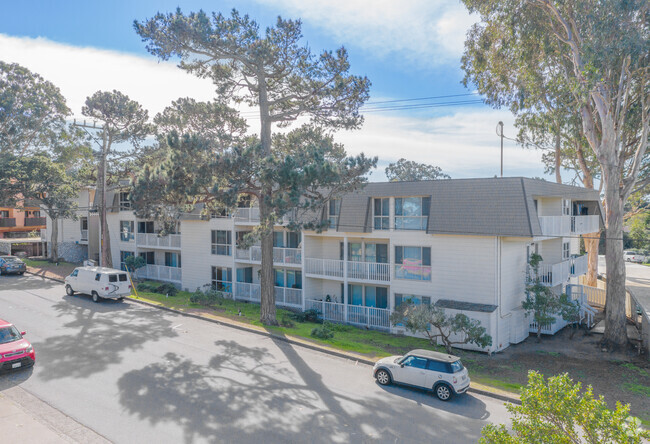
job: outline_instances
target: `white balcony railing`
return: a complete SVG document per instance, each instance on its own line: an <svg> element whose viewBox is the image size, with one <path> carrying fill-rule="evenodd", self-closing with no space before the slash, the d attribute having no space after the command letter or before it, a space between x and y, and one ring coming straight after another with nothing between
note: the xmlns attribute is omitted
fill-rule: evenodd
<svg viewBox="0 0 650 444"><path fill-rule="evenodd" d="M541 283L548 286L555 286L566 282L571 277L583 275L587 272L587 266L588 260L587 255L576 257L557 263L552 264L543 262L539 265L538 275ZM534 271L530 269L531 276L534 280Z"/></svg>
<svg viewBox="0 0 650 444"><path fill-rule="evenodd" d="M279 287L274 287L275 300L276 305L285 306L296 308L302 308L302 289ZM234 297L237 299L245 300L259 303L261 299L261 288L260 284L236 282Z"/></svg>
<svg viewBox="0 0 650 444"><path fill-rule="evenodd" d="M136 271L138 278L144 278L163 281L168 281L178 283L182 282L182 269L177 267L171 267L159 265L148 264Z"/></svg>
<svg viewBox="0 0 650 444"><path fill-rule="evenodd" d="M277 265L301 265L302 261L302 253L300 248L281 248L277 247L273 249L273 262ZM261 263L261 247L257 246L254 246L249 249L236 249L235 256L237 260L247 261Z"/></svg>
<svg viewBox="0 0 650 444"><path fill-rule="evenodd" d="M362 262L348 261L346 266L348 279L386 282L390 281L390 264L386 263ZM344 265L345 261L339 260L312 258L305 258L305 273L318 276L344 278Z"/></svg>
<svg viewBox="0 0 650 444"><path fill-rule="evenodd" d="M252 223L256 224L260 222L260 212L258 207L253 207L249 208L239 208L235 213L234 217L236 223ZM291 211L289 213L284 215L280 221L276 222L276 225L285 225L291 222L291 220L295 218L295 212Z"/></svg>
<svg viewBox="0 0 650 444"><path fill-rule="evenodd" d="M585 216L540 216L539 219L542 235L547 236L564 236L586 234L596 232L600 230L599 220L599 216L595 215L589 215Z"/></svg>
<svg viewBox="0 0 650 444"><path fill-rule="evenodd" d="M339 303L310 300L305 300L305 309L313 309L319 312L319 316L325 320L364 326L381 329L390 329L390 310L379 308L354 305L347 305Z"/></svg>
<svg viewBox="0 0 650 444"><path fill-rule="evenodd" d="M171 234L164 236L160 236L155 233L137 233L136 240L138 246L143 247L152 248L181 249L181 234Z"/></svg>

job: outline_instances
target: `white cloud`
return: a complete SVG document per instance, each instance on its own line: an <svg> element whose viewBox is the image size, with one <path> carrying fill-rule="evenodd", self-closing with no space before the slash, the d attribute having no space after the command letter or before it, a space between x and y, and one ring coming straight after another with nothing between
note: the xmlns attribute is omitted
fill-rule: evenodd
<svg viewBox="0 0 650 444"><path fill-rule="evenodd" d="M372 52L376 56L384 58L390 55L399 55L399 59L406 59L418 66L434 66L449 62L458 63L462 52L466 33L472 24L478 21L478 17L470 15L465 7L457 0L411 0L405 1L383 0L255 0L260 3L287 11L287 18L300 17L304 22L321 29L346 45L357 46Z"/></svg>
<svg viewBox="0 0 650 444"><path fill-rule="evenodd" d="M49 40L11 37L0 34L0 53L3 61L19 63L58 85L76 116L81 116L81 107L86 97L98 90L119 90L141 103L153 116L176 98L188 96L200 100L209 100L214 96L211 81L194 78L170 63L157 63L154 59L87 47L83 48L56 43ZM335 138L344 144L349 153L365 152L368 156L379 156L381 164L371 179L380 180L384 179L383 170L387 163L404 157L410 160L438 165L446 172L457 178L463 177L492 176L499 173L499 141L495 133L496 122L503 120L506 125L506 134L513 133L512 118L507 111L461 109L450 115L428 119L368 113L362 130L338 133ZM506 140L505 149L505 175L542 175L541 153L521 149ZM258 132L259 120L250 118L251 132Z"/></svg>

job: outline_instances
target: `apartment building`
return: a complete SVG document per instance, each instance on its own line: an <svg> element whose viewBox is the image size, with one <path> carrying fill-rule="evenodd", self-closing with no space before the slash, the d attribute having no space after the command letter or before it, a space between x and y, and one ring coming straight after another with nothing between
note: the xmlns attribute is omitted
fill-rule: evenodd
<svg viewBox="0 0 650 444"><path fill-rule="evenodd" d="M42 245L40 241L40 232L46 228L46 219L42 216L38 203L27 200L23 202L24 207L19 209L11 207L0 207L0 254L15 254L21 252L31 256L41 254L42 249Z"/></svg>
<svg viewBox="0 0 650 444"><path fill-rule="evenodd" d="M324 319L406 334L402 326L391 326L389 315L401 302L435 304L445 308L448 313L461 312L481 322L493 339L492 352L527 338L532 325L520 305L524 301L529 256L536 251L544 258L539 273L542 282L559 292L587 271L587 257L579 254L579 235L600 231L602 214L597 191L526 178L490 178L411 182L371 183L362 189L332 201L319 213L309 216L329 220L329 228L320 233L312 231L291 232L287 229L288 217L274 230L275 297L277 305L300 310L317 309ZM108 201L112 202L108 217L114 268L122 266L126 257L137 254L145 258L147 265L138 272L138 276L170 282L190 291L211 286L242 300L259 301L261 252L259 244L243 250L237 242L259 222L259 211L255 206L238 209L231 214L212 215L208 220L196 212L182 217L175 233L160 237L157 222L137 219L131 210L126 189L109 190Z"/></svg>

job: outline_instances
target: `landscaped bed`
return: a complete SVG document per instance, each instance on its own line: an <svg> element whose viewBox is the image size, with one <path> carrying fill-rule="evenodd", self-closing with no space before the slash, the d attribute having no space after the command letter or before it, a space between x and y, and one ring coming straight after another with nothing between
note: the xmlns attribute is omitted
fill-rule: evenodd
<svg viewBox="0 0 650 444"><path fill-rule="evenodd" d="M553 336L544 336L539 344L533 335L521 344L512 345L502 352L490 356L486 354L459 350L453 352L461 357L474 381L503 390L517 393L522 385L526 383L528 370L536 370L548 377L565 371L576 381L592 385L596 394L602 394L612 408L617 400L631 405L631 413L641 419L646 426L650 426L650 365L644 356L639 357L631 350L615 353L602 352L598 346L600 336L580 331L570 338L570 329L566 328ZM401 336L349 326L333 326L334 336L330 339L319 339L311 336L311 331L322 324L311 322L299 322L293 319L291 311L278 309L277 318L284 326L264 328L280 334L297 337L342 350L359 353L374 358L403 353L415 348L428 348L443 351L442 347L432 347L426 340L407 336ZM259 305L246 302L220 298L214 306L207 307L190 301L191 293L180 291L173 297L149 291L138 292L139 299L183 311L223 317L262 327L259 318ZM64 271L60 267L51 272ZM161 283L151 283L155 287Z"/></svg>

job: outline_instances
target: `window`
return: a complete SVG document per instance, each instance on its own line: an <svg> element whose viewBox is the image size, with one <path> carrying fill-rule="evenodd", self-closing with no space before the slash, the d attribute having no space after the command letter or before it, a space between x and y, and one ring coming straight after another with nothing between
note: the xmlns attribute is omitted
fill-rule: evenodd
<svg viewBox="0 0 650 444"><path fill-rule="evenodd" d="M431 247L426 247L395 246L395 276L397 279L420 280L431 281Z"/></svg>
<svg viewBox="0 0 650 444"><path fill-rule="evenodd" d="M138 233L154 233L154 222L152 221L142 221L138 222Z"/></svg>
<svg viewBox="0 0 650 444"><path fill-rule="evenodd" d="M433 371L444 373L450 373L449 370L447 363L442 362L438 361L430 360L428 362L427 369Z"/></svg>
<svg viewBox="0 0 650 444"><path fill-rule="evenodd" d="M251 267L247 267L243 268L238 268L236 272L237 276L237 282L248 283L252 283L253 281L253 268Z"/></svg>
<svg viewBox="0 0 650 444"><path fill-rule="evenodd" d="M238 208L248 208L252 207L252 200L250 195L240 195L239 198L237 205Z"/></svg>
<svg viewBox="0 0 650 444"><path fill-rule="evenodd" d="M431 298L428 296L422 296L407 294L403 294L395 293L395 308L399 307L403 303L418 305L422 304L429 305L431 304Z"/></svg>
<svg viewBox="0 0 650 444"><path fill-rule="evenodd" d="M165 252L165 266L170 267L182 268L181 267L181 255L178 253L169 252Z"/></svg>
<svg viewBox="0 0 650 444"><path fill-rule="evenodd" d="M36 218L40 217L40 211L38 210L30 210L26 211L26 217L29 218Z"/></svg>
<svg viewBox="0 0 650 444"><path fill-rule="evenodd" d="M329 227L336 229L338 226L338 218L340 213L341 199L332 199L329 201L328 216Z"/></svg>
<svg viewBox="0 0 650 444"><path fill-rule="evenodd" d="M417 368L420 369L425 369L427 366L427 359L414 356L408 356L402 363L404 366Z"/></svg>
<svg viewBox="0 0 650 444"><path fill-rule="evenodd" d="M365 261L373 263L388 263L388 244L365 244Z"/></svg>
<svg viewBox="0 0 650 444"><path fill-rule="evenodd" d="M70 276L75 277L77 277L78 273L78 269L75 269L71 274Z"/></svg>
<svg viewBox="0 0 650 444"><path fill-rule="evenodd" d="M348 243L348 260L354 262L360 262L363 260L362 257L362 244L360 243L350 242L352 243Z"/></svg>
<svg viewBox="0 0 650 444"><path fill-rule="evenodd" d="M374 230L389 230L389 198L375 198L374 201Z"/></svg>
<svg viewBox="0 0 650 444"><path fill-rule="evenodd" d="M287 240L286 244L288 248L300 248L301 238L301 233L299 232L287 232Z"/></svg>
<svg viewBox="0 0 650 444"><path fill-rule="evenodd" d="M225 267L218 267L212 266L212 288L218 291L232 293L232 269Z"/></svg>
<svg viewBox="0 0 650 444"><path fill-rule="evenodd" d="M87 230L88 228L88 221L87 217L82 217L81 219L80 217L80 222L81 230Z"/></svg>
<svg viewBox="0 0 650 444"><path fill-rule="evenodd" d="M405 198L395 198L395 229L406 230L426 230L430 204L430 197L407 197Z"/></svg>
<svg viewBox="0 0 650 444"><path fill-rule="evenodd" d="M385 287L365 286L353 284L348 284L348 305L355 305L380 308L388 308L388 289Z"/></svg>
<svg viewBox="0 0 650 444"><path fill-rule="evenodd" d="M95 276L95 281L100 281L101 277L101 274L97 273Z"/></svg>
<svg viewBox="0 0 650 444"><path fill-rule="evenodd" d="M285 280L287 288L291 288L302 289L302 272L298 270L286 270L286 278Z"/></svg>
<svg viewBox="0 0 650 444"><path fill-rule="evenodd" d="M229 256L232 254L231 250L232 236L232 232L225 230L212 230L212 254Z"/></svg>
<svg viewBox="0 0 650 444"><path fill-rule="evenodd" d="M0 210L0 218L8 218L9 216L9 211L7 210Z"/></svg>
<svg viewBox="0 0 650 444"><path fill-rule="evenodd" d="M131 209L131 204L130 200L129 193L128 191L124 192L120 192L119 195L119 210L122 211L127 211Z"/></svg>
<svg viewBox="0 0 650 444"><path fill-rule="evenodd" d="M230 217L230 213L228 209L224 208L224 209L217 210L213 212L211 212L210 217L213 218L228 218Z"/></svg>
<svg viewBox="0 0 650 444"><path fill-rule="evenodd" d="M235 239L237 248L240 248L244 241L244 237L251 232L249 231L237 231L235 234Z"/></svg>
<svg viewBox="0 0 650 444"><path fill-rule="evenodd" d="M284 243L284 232L278 231L274 231L273 236L273 246L276 248L282 248L285 246Z"/></svg>
<svg viewBox="0 0 650 444"><path fill-rule="evenodd" d="M151 265L155 264L154 256L155 258L154 252L142 252L138 255L144 259L146 264L151 264Z"/></svg>
<svg viewBox="0 0 650 444"><path fill-rule="evenodd" d="M134 252L128 251L120 251L120 269L127 271L126 264L125 265L126 258L131 257L129 256L134 256Z"/></svg>
<svg viewBox="0 0 650 444"><path fill-rule="evenodd" d="M117 282L118 280L118 276L115 274L111 274L107 277L109 277L109 282Z"/></svg>
<svg viewBox="0 0 650 444"><path fill-rule="evenodd" d="M120 240L124 242L128 242L134 239L134 221L120 221Z"/></svg>
<svg viewBox="0 0 650 444"><path fill-rule="evenodd" d="M562 202L562 214L565 215L571 215L571 200L565 199L563 199Z"/></svg>
<svg viewBox="0 0 650 444"><path fill-rule="evenodd" d="M568 242L564 242L563 245L562 256L563 260L565 260L569 259L570 255L570 243Z"/></svg>

